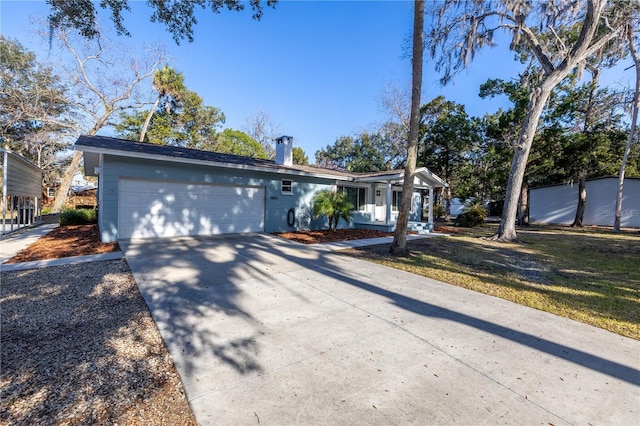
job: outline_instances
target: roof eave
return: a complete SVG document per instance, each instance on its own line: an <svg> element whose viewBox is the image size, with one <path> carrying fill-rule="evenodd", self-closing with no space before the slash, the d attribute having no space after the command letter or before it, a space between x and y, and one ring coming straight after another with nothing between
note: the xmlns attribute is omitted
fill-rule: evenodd
<svg viewBox="0 0 640 426"><path fill-rule="evenodd" d="M133 158L142 158L151 160L173 162L187 164L194 164L232 169L236 169L272 173L321 178L335 180L347 181L352 180L350 177L325 174L310 173L299 170L276 166L272 167L265 167L240 164L236 164L206 160L183 158L171 157L162 155L125 151L116 149L98 148L75 143L74 148L75 150L88 153L119 156ZM86 170L84 172L92 172Z"/></svg>

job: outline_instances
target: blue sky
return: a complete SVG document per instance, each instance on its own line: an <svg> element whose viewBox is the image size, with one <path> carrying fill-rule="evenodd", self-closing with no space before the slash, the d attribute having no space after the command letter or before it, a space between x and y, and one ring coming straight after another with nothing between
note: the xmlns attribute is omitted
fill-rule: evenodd
<svg viewBox="0 0 640 426"><path fill-rule="evenodd" d="M159 41L164 43L174 61L169 64L184 73L187 87L202 96L206 104L220 108L227 117L225 126L241 130L247 117L259 110L267 112L283 133L294 136L294 145L302 147L313 162L315 151L333 143L335 139L382 123L387 118L378 100L386 83L408 88L410 81L410 61L405 54L412 27L412 1L297 1L281 0L275 9L266 9L261 21L252 20L250 11L215 14L205 11L199 13L193 43L183 42L178 46L160 24L149 23L151 12L144 1L130 1L133 12L125 14L125 25L132 35L122 39L122 45L137 45ZM440 95L465 105L469 114L479 116L508 105L505 99L482 100L477 95L480 84L490 78L516 78L520 67L505 43L480 54L468 69L459 74L449 86L441 87L432 65L425 60L422 103ZM4 36L15 38L39 55L46 51L46 42L32 35L30 17L44 16L48 10L44 1L4 1L0 3L0 30ZM632 79L632 70L603 76L611 84Z"/></svg>

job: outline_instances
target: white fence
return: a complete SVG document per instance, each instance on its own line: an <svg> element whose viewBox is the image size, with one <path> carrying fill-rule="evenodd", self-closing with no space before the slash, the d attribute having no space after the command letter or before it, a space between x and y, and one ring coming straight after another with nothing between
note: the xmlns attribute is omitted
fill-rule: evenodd
<svg viewBox="0 0 640 426"><path fill-rule="evenodd" d="M578 194L578 182L570 184L539 188L530 190L530 223L564 224L568 225L572 223L575 217ZM612 226L614 221L616 199L618 184L618 178L602 178L586 181L587 196L583 224L589 225ZM630 227L640 227L640 179L628 178L624 181L621 226Z"/></svg>
<svg viewBox="0 0 640 426"><path fill-rule="evenodd" d="M36 223L41 222L42 186L42 170L19 155L5 149L0 149L2 164L2 198L0 203L2 230L3 235Z"/></svg>

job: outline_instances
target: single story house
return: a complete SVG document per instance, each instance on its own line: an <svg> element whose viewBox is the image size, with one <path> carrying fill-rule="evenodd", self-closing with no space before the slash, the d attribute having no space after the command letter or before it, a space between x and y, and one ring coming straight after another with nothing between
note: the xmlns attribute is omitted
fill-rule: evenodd
<svg viewBox="0 0 640 426"><path fill-rule="evenodd" d="M276 146L276 160L274 161L168 146L163 146L99 136L80 136L74 148L83 152L85 172L87 176L98 176L98 223L102 241L107 242L123 239L256 232L280 232L304 229L320 229L327 226L324 218L314 219L312 213L312 199L317 192L326 189L343 191L355 206L354 219L350 225L340 222L342 226L371 228L390 231L394 229L402 194L404 170L375 173L358 173L292 164L292 138L287 136L278 138ZM421 221L421 203L420 190L428 190L430 203L433 199L433 188L446 186L445 182L425 168L419 168L415 174L411 221Z"/></svg>
<svg viewBox="0 0 640 426"><path fill-rule="evenodd" d="M529 190L529 200L530 208L529 217L531 223L538 223L570 225L575 218L578 196L578 182L537 188ZM615 207L619 181L617 177L607 177L587 180L586 185L587 195L583 223L585 225L613 226L615 215ZM640 227L640 178L624 178L621 218L621 226L630 227Z"/></svg>

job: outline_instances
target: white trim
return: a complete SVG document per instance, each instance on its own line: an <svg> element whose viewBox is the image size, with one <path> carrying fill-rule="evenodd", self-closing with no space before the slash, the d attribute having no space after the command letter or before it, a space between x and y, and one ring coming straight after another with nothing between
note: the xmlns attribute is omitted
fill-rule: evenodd
<svg viewBox="0 0 640 426"><path fill-rule="evenodd" d="M293 189L294 183L295 182L291 179L282 179L280 180L281 188L281 194L290 196L294 195ZM289 191L284 191L285 186L290 187ZM289 181L289 185L285 185L284 183L285 181Z"/></svg>
<svg viewBox="0 0 640 426"><path fill-rule="evenodd" d="M102 222L101 218L104 218L104 212L105 210L103 206L104 200L104 174L101 174L98 178L97 204L98 214L98 229L100 233L102 239ZM99 162L98 162L101 173L103 168L103 154L99 154ZM118 191L119 189L119 182L118 184ZM118 200L118 198L115 199Z"/></svg>

